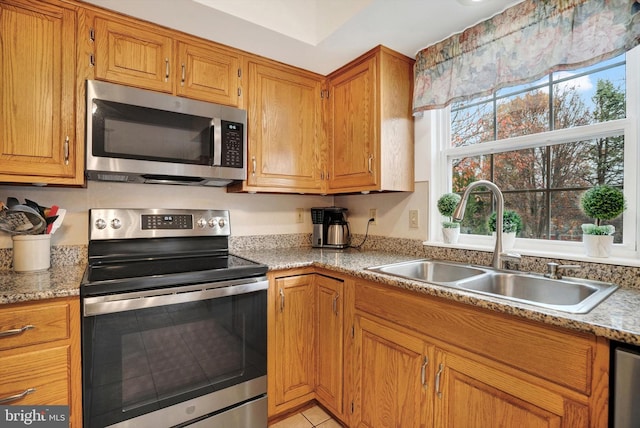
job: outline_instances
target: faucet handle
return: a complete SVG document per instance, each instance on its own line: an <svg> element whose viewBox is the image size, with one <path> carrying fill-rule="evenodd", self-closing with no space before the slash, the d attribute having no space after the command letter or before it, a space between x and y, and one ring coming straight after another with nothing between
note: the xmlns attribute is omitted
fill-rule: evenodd
<svg viewBox="0 0 640 428"><path fill-rule="evenodd" d="M562 275L560 274L560 270L578 270L583 268L579 265L561 265L555 262L547 263L547 273L544 274L544 276L553 279L561 279Z"/></svg>

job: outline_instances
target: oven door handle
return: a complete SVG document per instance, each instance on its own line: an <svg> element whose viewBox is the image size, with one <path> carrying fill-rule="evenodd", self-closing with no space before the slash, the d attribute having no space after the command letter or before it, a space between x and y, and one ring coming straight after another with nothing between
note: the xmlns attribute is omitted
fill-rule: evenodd
<svg viewBox="0 0 640 428"><path fill-rule="evenodd" d="M266 277L215 282L153 290L130 292L110 295L86 297L83 300L83 316L86 317L148 308L175 304L214 299L250 293L268 289L268 281Z"/></svg>

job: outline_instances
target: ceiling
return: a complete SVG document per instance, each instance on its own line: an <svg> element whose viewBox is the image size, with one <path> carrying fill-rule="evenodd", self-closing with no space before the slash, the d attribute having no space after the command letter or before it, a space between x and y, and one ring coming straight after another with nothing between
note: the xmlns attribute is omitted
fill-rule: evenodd
<svg viewBox="0 0 640 428"><path fill-rule="evenodd" d="M521 0L485 0L481 3L474 0L84 0L90 3L240 49L325 75L336 69L375 46L381 44L412 57L421 49L490 17Z"/></svg>

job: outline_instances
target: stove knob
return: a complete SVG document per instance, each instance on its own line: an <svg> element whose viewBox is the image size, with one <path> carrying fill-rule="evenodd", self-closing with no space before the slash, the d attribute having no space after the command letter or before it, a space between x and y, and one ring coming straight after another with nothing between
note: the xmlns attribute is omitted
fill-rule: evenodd
<svg viewBox="0 0 640 428"><path fill-rule="evenodd" d="M122 224L120 219L116 218L114 218L111 222L111 226L113 229L117 229L121 228Z"/></svg>
<svg viewBox="0 0 640 428"><path fill-rule="evenodd" d="M101 218L100 218L95 221L95 227L100 230L102 230L106 228L107 226L107 224L105 220Z"/></svg>
<svg viewBox="0 0 640 428"><path fill-rule="evenodd" d="M200 218L196 223L199 228L204 228L207 224L206 220L204 218Z"/></svg>
<svg viewBox="0 0 640 428"><path fill-rule="evenodd" d="M224 227L226 223L224 218L222 218L218 220L218 224L220 228L224 228Z"/></svg>
<svg viewBox="0 0 640 428"><path fill-rule="evenodd" d="M208 222L209 227L211 228L215 228L217 225L216 219L215 218L211 218Z"/></svg>

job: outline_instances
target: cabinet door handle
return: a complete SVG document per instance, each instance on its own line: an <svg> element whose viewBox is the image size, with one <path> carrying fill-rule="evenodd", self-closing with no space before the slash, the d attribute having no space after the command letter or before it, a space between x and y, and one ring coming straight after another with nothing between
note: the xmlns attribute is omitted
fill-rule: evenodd
<svg viewBox="0 0 640 428"><path fill-rule="evenodd" d="M422 365L421 368L421 381L423 388L427 389L428 385L426 378L426 370L429 362L429 358L426 356L424 356L424 360Z"/></svg>
<svg viewBox="0 0 640 428"><path fill-rule="evenodd" d="M254 175L255 177L257 166L256 156L252 156L252 175Z"/></svg>
<svg viewBox="0 0 640 428"><path fill-rule="evenodd" d="M69 138L67 135L64 142L64 161L65 165L68 165L69 163L69 145L70 143Z"/></svg>
<svg viewBox="0 0 640 428"><path fill-rule="evenodd" d="M280 312L283 312L285 304L285 297L284 292L282 288L281 287L279 291L280 297Z"/></svg>
<svg viewBox="0 0 640 428"><path fill-rule="evenodd" d="M169 82L168 81L170 74L170 63L168 58L165 58L165 82Z"/></svg>
<svg viewBox="0 0 640 428"><path fill-rule="evenodd" d="M0 337L4 337L18 335L28 330L34 329L36 327L33 325L26 325L21 328L13 329L4 331L0 331Z"/></svg>
<svg viewBox="0 0 640 428"><path fill-rule="evenodd" d="M185 86L184 85L186 77L186 68L184 62L181 66L181 86Z"/></svg>
<svg viewBox="0 0 640 428"><path fill-rule="evenodd" d="M442 394L440 390L440 382L443 369L443 364L441 363L440 362L438 372L436 373L435 384L435 391L438 397L438 398L442 398Z"/></svg>
<svg viewBox="0 0 640 428"><path fill-rule="evenodd" d="M333 307L333 311L336 316L338 316L338 308L337 303L339 298L339 294L337 292L333 299L332 303Z"/></svg>
<svg viewBox="0 0 640 428"><path fill-rule="evenodd" d="M37 390L34 388L28 388L21 393L11 396L3 398L0 398L0 404L10 403L11 402L19 400L30 394L34 393Z"/></svg>
<svg viewBox="0 0 640 428"><path fill-rule="evenodd" d="M370 155L368 159L368 172L371 174L373 174L372 165L373 155Z"/></svg>

